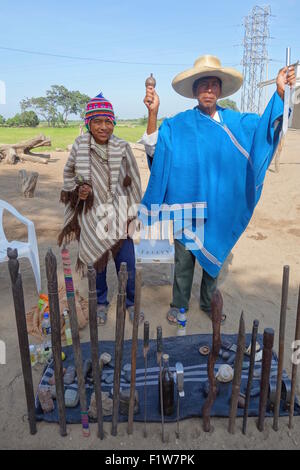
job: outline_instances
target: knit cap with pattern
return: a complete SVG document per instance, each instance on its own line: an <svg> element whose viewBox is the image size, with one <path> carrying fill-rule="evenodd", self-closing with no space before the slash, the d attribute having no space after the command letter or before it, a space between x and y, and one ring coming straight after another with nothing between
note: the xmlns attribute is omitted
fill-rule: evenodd
<svg viewBox="0 0 300 470"><path fill-rule="evenodd" d="M105 117L111 120L111 121L115 126L116 124L115 116L112 104L105 98L104 98L102 93L93 98L89 101L86 108L85 119L85 125L90 132L90 121L97 117Z"/></svg>

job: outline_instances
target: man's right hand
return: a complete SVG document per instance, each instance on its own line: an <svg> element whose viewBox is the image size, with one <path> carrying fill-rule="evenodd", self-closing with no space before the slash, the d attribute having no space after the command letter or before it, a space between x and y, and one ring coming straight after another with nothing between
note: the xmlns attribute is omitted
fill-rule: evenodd
<svg viewBox="0 0 300 470"><path fill-rule="evenodd" d="M80 200L86 200L90 192L92 192L92 190L91 186L87 185L88 184L83 184L83 185L79 187L79 194Z"/></svg>
<svg viewBox="0 0 300 470"><path fill-rule="evenodd" d="M159 97L156 92L154 87L149 85L146 89L146 95L144 100L144 104L145 104L148 110L149 114L158 114L160 103Z"/></svg>

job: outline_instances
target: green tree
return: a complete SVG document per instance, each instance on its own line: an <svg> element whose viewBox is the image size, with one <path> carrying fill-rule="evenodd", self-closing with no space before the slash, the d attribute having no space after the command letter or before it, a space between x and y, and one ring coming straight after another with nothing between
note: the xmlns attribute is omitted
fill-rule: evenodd
<svg viewBox="0 0 300 470"><path fill-rule="evenodd" d="M11 118L6 121L6 125L9 127L34 127L38 126L39 122L39 120L35 112L31 111L27 112L25 111L20 114L16 114L13 118Z"/></svg>
<svg viewBox="0 0 300 470"><path fill-rule="evenodd" d="M21 121L20 114L16 114L14 117L7 119L6 124L9 127L20 127L21 125Z"/></svg>
<svg viewBox="0 0 300 470"><path fill-rule="evenodd" d="M230 109L235 111L239 111L238 107L237 106L235 101L228 99L224 99L219 101L218 100L218 105L224 108Z"/></svg>
<svg viewBox="0 0 300 470"><path fill-rule="evenodd" d="M24 112L30 109L35 111L35 113L47 122L48 126L55 126L57 119L57 112L54 105L50 100L45 97L27 98L27 99L22 100L20 104L22 112Z"/></svg>
<svg viewBox="0 0 300 470"><path fill-rule="evenodd" d="M46 97L31 98L21 101L20 105L23 112L30 109L34 110L40 117L48 123L48 126L67 126L68 121L70 114L80 115L81 119L84 117L86 105L90 98L86 95L82 94L78 91L69 91L66 87L59 85L53 85L50 90L46 90Z"/></svg>
<svg viewBox="0 0 300 470"><path fill-rule="evenodd" d="M3 127L4 126L6 121L4 117L1 115L0 116L0 127Z"/></svg>
<svg viewBox="0 0 300 470"><path fill-rule="evenodd" d="M39 120L37 114L33 111L24 111L20 116L21 125L25 127L37 127L39 124Z"/></svg>

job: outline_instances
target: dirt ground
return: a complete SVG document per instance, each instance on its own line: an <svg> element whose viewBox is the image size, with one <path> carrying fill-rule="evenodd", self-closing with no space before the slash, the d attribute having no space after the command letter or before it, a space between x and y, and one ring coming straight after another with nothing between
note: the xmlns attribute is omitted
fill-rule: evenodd
<svg viewBox="0 0 300 470"><path fill-rule="evenodd" d="M253 320L259 318L261 333L265 327L274 327L276 334L274 350L278 350L278 337L282 273L283 265L290 265L290 285L286 331L285 369L290 373L290 346L294 337L298 290L300 279L300 131L289 131L281 158L280 173L275 173L272 165L267 175L263 194L250 225L235 247L221 275L220 287L223 295L227 320L221 331L225 333L237 333L240 313L244 310L247 333L251 331ZM287 418L281 418L279 432L272 431L272 419L267 419L264 433L258 433L254 418L249 419L247 438L241 434L241 419L237 420L236 435L231 435L227 432L228 420L219 418L212 419L214 430L208 434L202 432L202 419L189 419L181 422L181 438L178 442L175 435L176 423L166 425L167 443L163 445L160 437L161 423L148 425L149 436L146 441L143 437L143 423L135 423L133 436L127 436L126 424L119 425L117 437L111 437L111 423L105 423L106 438L102 442L96 437L96 425L91 425L91 435L89 439L83 439L80 425L68 425L68 437L60 438L58 424L38 423L38 433L34 436L29 435L28 423L23 418L26 413L26 404L12 297L7 265L3 262L0 266L0 339L6 343L7 365L0 365L0 449L105 449L110 450L165 449L297 449L300 445L300 419L295 417L295 428L291 433L287 426ZM52 248L59 260L56 238L62 222L63 208L58 202L64 164L68 153L53 153L49 165L21 163L15 166L0 164L0 197L13 205L23 214L34 221L38 239L42 278L42 289L46 292L45 257L48 247ZM154 339L157 325L162 324L164 337L174 336L174 330L164 318L171 298L171 286L167 281L168 267L153 266L143 269L142 309L150 323L150 336ZM196 267L187 330L188 334L212 332L210 321L199 309L199 290L201 279L201 269ZM23 199L18 192L17 181L18 171L23 168L40 172L35 199ZM116 276L112 265L109 265L109 282L111 305L107 325L99 328L100 339L114 339L114 333ZM21 266L27 311L37 303L37 294L30 264L22 259ZM5 215L4 222L8 239L14 239L26 236L24 228L9 216ZM144 153L134 149L141 173L145 190L149 174ZM74 276L76 285L82 295L87 295L87 280ZM36 366L33 371L35 390L42 372L42 366ZM89 341L89 328L81 332L81 341ZM131 326L127 321L125 336L127 340L131 337ZM76 246L73 242L71 246L72 259L75 264ZM63 281L61 265L59 264L60 283ZM299 377L296 390L300 394ZM138 335L142 337L143 331L142 327Z"/></svg>

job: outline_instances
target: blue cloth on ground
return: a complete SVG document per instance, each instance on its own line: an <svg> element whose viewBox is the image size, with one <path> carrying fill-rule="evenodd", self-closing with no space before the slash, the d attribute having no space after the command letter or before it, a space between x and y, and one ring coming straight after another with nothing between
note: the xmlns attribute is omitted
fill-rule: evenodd
<svg viewBox="0 0 300 470"><path fill-rule="evenodd" d="M205 399L203 388L208 379L207 374L207 357L201 356L198 351L200 346L206 344L211 345L212 335L201 334L182 337L172 337L163 339L163 352L170 355L170 369L174 372L176 362L181 362L184 367L184 380L185 396L180 403L180 419L184 419L202 415L202 409ZM148 356L147 385L147 422L160 422L158 395L158 380L159 370L156 358L156 340L151 340ZM144 372L143 341L139 340L138 344L137 361L136 388L139 394L140 412L134 416L134 420L140 422L144 421ZM211 416L228 417L229 412L232 383L220 384L220 392L212 408ZM36 397L36 414L37 420L43 420L49 422L58 422L58 413L56 401L54 411L44 415ZM81 423L80 410L79 404L75 409L66 408L67 423ZM114 353L115 343L111 341L100 341L99 346L99 355L104 352L111 353L114 363ZM131 340L126 340L124 344L123 357L123 366L131 362ZM249 412L249 416L258 416L259 402L259 396L251 398ZM50 378L53 374L53 362L47 368L41 380L41 385L47 385ZM74 363L72 346L63 349L67 356L64 367ZM81 344L83 360L91 357L90 343ZM276 380L278 360L274 352L271 370L272 377ZM247 371L243 369L241 391L245 392L248 378ZM237 342L237 335L222 335L222 341ZM87 401L89 406L93 385L86 385ZM177 417L175 405L174 414L170 417L165 417L165 422L175 422ZM102 391L110 392L113 386L102 382ZM122 371L121 388L129 388L130 384L126 382ZM252 390L259 387L260 379L254 376ZM300 408L297 401L295 407L295 415L300 415ZM113 374L113 369L105 366L104 373ZM119 422L127 421L127 416L119 415ZM216 371L220 364L227 363L218 357ZM250 344L251 335L247 334L246 345ZM261 362L256 364L256 372L261 370ZM288 415L281 405L280 415ZM78 388L76 383L64 388ZM238 408L238 416L243 416L243 410ZM258 342L262 345L262 335L258 335ZM104 421L111 421L111 416L104 417ZM272 413L267 412L267 416L272 416ZM287 377L285 371L282 376ZM175 403L176 401L176 389L175 391ZM245 361L250 360L245 357Z"/></svg>
<svg viewBox="0 0 300 470"><path fill-rule="evenodd" d="M266 173L278 144L282 124L283 102L276 91L261 117L250 113L242 114L231 110L218 107L221 122L219 123L203 113L197 108L181 113L170 119L165 119L160 129L148 185L142 203L150 212L152 205L194 203L207 203L207 210L204 228L204 241L199 240L199 249L191 250L201 265L211 276L216 277L229 253L247 226L260 197ZM186 246L193 238L190 230L184 233L180 241Z"/></svg>

